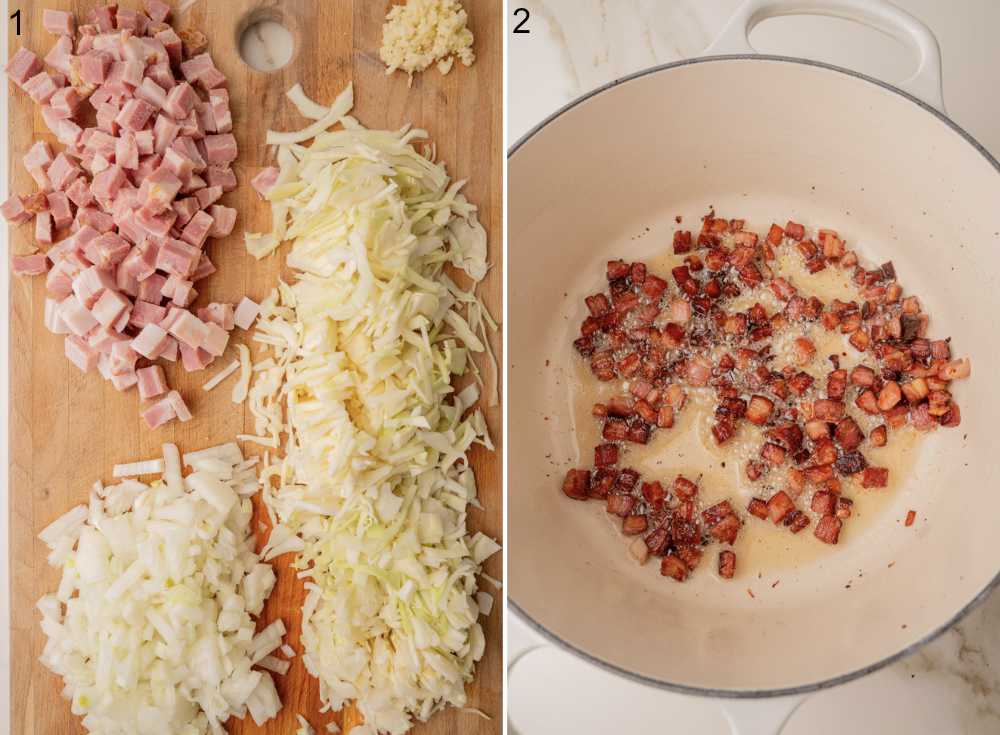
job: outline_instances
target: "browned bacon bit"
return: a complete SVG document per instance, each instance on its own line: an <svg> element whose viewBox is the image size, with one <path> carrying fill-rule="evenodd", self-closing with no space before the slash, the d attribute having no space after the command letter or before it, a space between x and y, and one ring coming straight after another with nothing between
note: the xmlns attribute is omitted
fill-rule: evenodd
<svg viewBox="0 0 1000 735"><path fill-rule="evenodd" d="M845 407L843 403L844 402L826 399L818 399L813 404L813 414L815 418L825 421L832 422L836 422L843 418Z"/></svg>
<svg viewBox="0 0 1000 735"><path fill-rule="evenodd" d="M887 442L887 429L885 425L881 425L874 428L870 433L868 439L870 444L875 447L885 446Z"/></svg>
<svg viewBox="0 0 1000 735"><path fill-rule="evenodd" d="M865 488L882 488L887 486L889 470L886 468L873 467L869 466L864 469L862 479L862 486Z"/></svg>
<svg viewBox="0 0 1000 735"><path fill-rule="evenodd" d="M806 481L815 484L821 484L833 478L833 465L829 463L820 465L811 465L803 469Z"/></svg>
<svg viewBox="0 0 1000 735"><path fill-rule="evenodd" d="M590 474L587 470L571 469L567 473L562 486L563 491L568 497L579 500L587 500L589 496L590 482Z"/></svg>
<svg viewBox="0 0 1000 735"><path fill-rule="evenodd" d="M631 442L639 444L647 444L650 436L650 427L646 424L642 422L636 422L629 427L626 439Z"/></svg>
<svg viewBox="0 0 1000 735"><path fill-rule="evenodd" d="M785 235L791 239L799 242L805 235L805 229L803 225L792 221L788 221L784 229Z"/></svg>
<svg viewBox="0 0 1000 735"><path fill-rule="evenodd" d="M650 533L645 537L646 546L650 554L655 555L661 555L665 553L671 541L669 528L665 526L661 526Z"/></svg>
<svg viewBox="0 0 1000 735"><path fill-rule="evenodd" d="M591 412L593 416L598 417L606 417L608 414L608 409L606 405L601 403L596 403L592 408Z"/></svg>
<svg viewBox="0 0 1000 735"><path fill-rule="evenodd" d="M689 570L685 563L676 556L664 556L661 560L661 575L673 578L678 582L682 582L687 578Z"/></svg>
<svg viewBox="0 0 1000 735"><path fill-rule="evenodd" d="M830 544L837 544L842 525L842 520L836 515L828 515L820 518L814 530L814 536L825 543Z"/></svg>
<svg viewBox="0 0 1000 735"><path fill-rule="evenodd" d="M675 479L672 488L673 493L680 498L686 500L692 499L698 493L698 488L696 484L683 476L679 474Z"/></svg>
<svg viewBox="0 0 1000 735"><path fill-rule="evenodd" d="M746 476L751 481L755 481L765 474L767 468L765 464L751 459L746 466Z"/></svg>
<svg viewBox="0 0 1000 735"><path fill-rule="evenodd" d="M689 571L693 571L698 565L702 557L702 552L697 546L691 545L683 545L677 547L674 552L679 559L685 564Z"/></svg>
<svg viewBox="0 0 1000 735"><path fill-rule="evenodd" d="M790 390L798 396L802 396L810 389L814 382L814 378L807 373L800 371L790 376L787 380L787 385Z"/></svg>
<svg viewBox="0 0 1000 735"><path fill-rule="evenodd" d="M801 448L803 437L802 431L796 423L785 423L766 430L765 435L769 438L785 446L789 451L796 452Z"/></svg>
<svg viewBox="0 0 1000 735"><path fill-rule="evenodd" d="M837 459L838 455L837 449L833 441L829 438L821 438L814 442L811 459L814 464L820 465L831 464Z"/></svg>
<svg viewBox="0 0 1000 735"><path fill-rule="evenodd" d="M849 518L852 514L853 501L851 499L842 497L837 497L836 516L842 519Z"/></svg>
<svg viewBox="0 0 1000 735"><path fill-rule="evenodd" d="M730 550L724 550L719 552L718 561L718 573L721 578L726 579L732 579L735 573L736 563L736 554Z"/></svg>
<svg viewBox="0 0 1000 735"><path fill-rule="evenodd" d="M835 514L835 510L837 501L837 496L833 493L826 490L819 490L814 493L811 503L811 509L820 516L831 515Z"/></svg>
<svg viewBox="0 0 1000 735"><path fill-rule="evenodd" d="M719 419L712 427L711 431L717 444L722 445L731 439L736 434L736 428L732 421L728 419Z"/></svg>
<svg viewBox="0 0 1000 735"><path fill-rule="evenodd" d="M783 301L788 301L797 293L796 289L784 278L776 278L771 280L770 287L776 297Z"/></svg>
<svg viewBox="0 0 1000 735"><path fill-rule="evenodd" d="M834 434L837 444L845 451L850 451L855 449L861 444L864 439L864 435L861 429L853 418L849 417L845 417L838 422Z"/></svg>
<svg viewBox="0 0 1000 735"><path fill-rule="evenodd" d="M809 525L811 522L808 515L798 510L794 510L785 517L783 524L788 527L792 533L798 533Z"/></svg>
<svg viewBox="0 0 1000 735"><path fill-rule="evenodd" d="M782 243L785 233L783 229L777 223L772 223L767 234L766 241L773 246L778 246Z"/></svg>
<svg viewBox="0 0 1000 735"><path fill-rule="evenodd" d="M600 444L595 447L595 466L600 467L605 467L617 464L619 451L617 445L613 444Z"/></svg>
<svg viewBox="0 0 1000 735"><path fill-rule="evenodd" d="M666 497L666 492L661 483L657 481L644 483L642 484L641 493L645 501L652 507L657 510L661 509Z"/></svg>
<svg viewBox="0 0 1000 735"><path fill-rule="evenodd" d="M760 453L762 458L766 460L770 464L776 466L780 465L785 461L786 455L786 450L780 445L769 442L763 445Z"/></svg>
<svg viewBox="0 0 1000 735"><path fill-rule="evenodd" d="M804 337L799 337L794 342L793 347L793 351L796 364L803 366L808 364L812 359L816 352L816 348L812 341Z"/></svg>
<svg viewBox="0 0 1000 735"><path fill-rule="evenodd" d="M814 441L820 439L828 437L830 433L828 423L818 419L813 419L806 422L805 427L805 432L808 437Z"/></svg>
<svg viewBox="0 0 1000 735"><path fill-rule="evenodd" d="M794 503L785 491L778 491L766 503L769 518L776 525L783 521L785 517L795 509Z"/></svg>
<svg viewBox="0 0 1000 735"><path fill-rule="evenodd" d="M899 384L891 380L884 384L878 395L877 404L879 410L884 412L893 408L902 399L902 393Z"/></svg>
<svg viewBox="0 0 1000 735"><path fill-rule="evenodd" d="M842 401L846 392L848 376L847 371L842 369L837 369L828 373L827 380L827 385L826 389L828 398L837 401Z"/></svg>
<svg viewBox="0 0 1000 735"><path fill-rule="evenodd" d="M674 232L673 239L673 250L675 254L681 254L689 252L692 248L692 233L689 231L683 231L679 230Z"/></svg>
<svg viewBox="0 0 1000 735"><path fill-rule="evenodd" d="M835 469L842 475L852 475L862 471L867 467L867 462L863 455L859 452L854 451L852 452L846 452L839 457L834 464Z"/></svg>
<svg viewBox="0 0 1000 735"><path fill-rule="evenodd" d="M619 473L615 482L616 487L620 492L629 493L637 486L639 479L639 473L632 469L624 469Z"/></svg>
<svg viewBox="0 0 1000 735"><path fill-rule="evenodd" d="M602 293L598 293L590 296L585 299L588 308L592 316L599 317L609 313L611 309L611 305L606 295Z"/></svg>
<svg viewBox="0 0 1000 735"><path fill-rule="evenodd" d="M607 263L607 279L609 282L624 278L630 274L630 266L622 260L614 260Z"/></svg>
<svg viewBox="0 0 1000 735"><path fill-rule="evenodd" d="M915 520L916 516L916 511L910 509L907 513L905 521L905 526L908 527L912 526Z"/></svg>
<svg viewBox="0 0 1000 735"><path fill-rule="evenodd" d="M648 522L646 515L629 515L623 520L622 530L625 535L636 535L646 531Z"/></svg>
<svg viewBox="0 0 1000 735"><path fill-rule="evenodd" d="M617 474L614 470L604 469L597 469L594 473L590 487L589 497L596 499L605 499L608 495L615 484L617 478Z"/></svg>
<svg viewBox="0 0 1000 735"><path fill-rule="evenodd" d="M969 377L971 374L971 364L969 358L962 358L962 359L950 362L940 367L938 374L941 379L948 381Z"/></svg>
<svg viewBox="0 0 1000 735"><path fill-rule="evenodd" d="M906 425L909 414L909 410L907 406L903 405L898 405L887 412L882 413L885 423L889 428L898 429Z"/></svg>
<svg viewBox="0 0 1000 735"><path fill-rule="evenodd" d="M659 408L655 422L658 428L671 428L674 423L674 410L672 406L668 405L664 405Z"/></svg>
<svg viewBox="0 0 1000 735"><path fill-rule="evenodd" d="M631 514L637 503L637 499L631 495L614 493L607 496L607 512L624 518Z"/></svg>
<svg viewBox="0 0 1000 735"><path fill-rule="evenodd" d="M747 511L752 515L763 520L767 519L769 514L767 502L764 499L756 497L751 499L748 505Z"/></svg>
<svg viewBox="0 0 1000 735"><path fill-rule="evenodd" d="M611 442L625 440L628 435L629 427L623 419L609 418L605 422L603 428L602 435L605 440Z"/></svg>
<svg viewBox="0 0 1000 735"><path fill-rule="evenodd" d="M746 411L746 419L755 425L762 426L768 422L774 407L774 402L766 397L761 395L753 395L750 399Z"/></svg>
<svg viewBox="0 0 1000 735"><path fill-rule="evenodd" d="M856 404L860 409L869 414L875 414L879 413L877 398L875 394L872 390L866 390L859 394L855 401Z"/></svg>

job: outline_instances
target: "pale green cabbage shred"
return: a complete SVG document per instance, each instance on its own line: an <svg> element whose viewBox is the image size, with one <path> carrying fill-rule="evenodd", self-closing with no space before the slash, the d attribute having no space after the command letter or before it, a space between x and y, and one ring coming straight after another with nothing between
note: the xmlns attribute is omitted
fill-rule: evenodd
<svg viewBox="0 0 1000 735"><path fill-rule="evenodd" d="M269 141L278 142L279 179L267 196L272 205L273 233L248 236L248 247L262 258L261 242L293 241L286 259L295 276L264 301L254 338L273 352L255 364L248 402L257 424L255 440L284 454L266 457L261 474L264 499L274 525L264 558L292 551L308 590L302 617L303 658L309 671L318 678L325 707L335 709L354 699L372 731L401 733L446 705L465 706L465 689L485 648L476 594L481 563L500 548L491 538L466 531L466 505L476 502L476 480L465 456L475 443L492 449L475 382L456 394L451 380L476 368L468 353L488 351L487 330L497 327L472 291L486 273L486 235L458 182L452 184L443 166L418 153L412 145L426 133L405 128L395 132L368 130L347 115L354 98L349 86L329 109L310 101L297 85L288 95L304 115L318 121L306 137L293 133L269 133ZM465 291L444 273L448 263L465 272L473 288ZM495 362L488 391L496 403Z"/></svg>

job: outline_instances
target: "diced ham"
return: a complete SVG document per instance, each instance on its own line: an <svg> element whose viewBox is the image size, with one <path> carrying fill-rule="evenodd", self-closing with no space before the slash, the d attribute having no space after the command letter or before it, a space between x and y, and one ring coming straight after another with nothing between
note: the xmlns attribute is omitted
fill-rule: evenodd
<svg viewBox="0 0 1000 735"><path fill-rule="evenodd" d="M77 113L82 102L82 100L76 90L72 87L65 87L55 92L50 100L50 106L54 113L63 118L73 118Z"/></svg>
<svg viewBox="0 0 1000 735"><path fill-rule="evenodd" d="M36 55L26 48L21 47L14 55L4 67L5 72L14 83L23 88L28 80L35 76L44 70L42 62Z"/></svg>
<svg viewBox="0 0 1000 735"><path fill-rule="evenodd" d="M223 193L221 186L215 186L202 188L195 192L195 197L201 209L206 210L212 205L220 199Z"/></svg>
<svg viewBox="0 0 1000 735"><path fill-rule="evenodd" d="M123 128L133 131L141 130L146 124L155 111L154 106L141 99L130 99L124 106L116 119L117 124Z"/></svg>
<svg viewBox="0 0 1000 735"><path fill-rule="evenodd" d="M162 290L167 278L155 272L154 274L140 282L137 295L137 300L158 305L162 302L163 294Z"/></svg>
<svg viewBox="0 0 1000 735"><path fill-rule="evenodd" d="M46 277L46 290L48 295L57 300L61 301L72 294L72 281L73 275L69 267L65 263L59 262L52 267Z"/></svg>
<svg viewBox="0 0 1000 735"><path fill-rule="evenodd" d="M251 185L258 193L262 199L266 199L267 194L277 181L280 172L278 168L274 167L269 167L264 169L251 180Z"/></svg>
<svg viewBox="0 0 1000 735"><path fill-rule="evenodd" d="M11 261L11 269L14 274L20 276L33 276L45 274L49 270L48 259L44 253L23 256L12 256Z"/></svg>
<svg viewBox="0 0 1000 735"><path fill-rule="evenodd" d="M131 348L140 355L149 359L155 359L166 345L167 332L157 324L149 323L144 326L136 337L131 342Z"/></svg>
<svg viewBox="0 0 1000 735"><path fill-rule="evenodd" d="M175 176L182 182L189 181L194 172L195 162L174 147L169 147L163 155L163 165Z"/></svg>
<svg viewBox="0 0 1000 735"><path fill-rule="evenodd" d="M75 295L70 295L60 302L58 309L58 315L72 333L80 337L84 336L99 323L96 320L87 308Z"/></svg>
<svg viewBox="0 0 1000 735"><path fill-rule="evenodd" d="M175 200L172 205L174 210L177 214L177 219L174 226L183 227L200 208L199 202L197 197L188 197Z"/></svg>
<svg viewBox="0 0 1000 735"><path fill-rule="evenodd" d="M229 340L229 332L219 325L209 321L205 326L207 330L207 335L200 347L210 354L217 357L222 355L224 352Z"/></svg>
<svg viewBox="0 0 1000 735"><path fill-rule="evenodd" d="M206 160L209 165L229 165L235 160L238 154L238 149L235 137L230 133L225 134L209 135L205 137L204 141L206 156Z"/></svg>
<svg viewBox="0 0 1000 735"><path fill-rule="evenodd" d="M150 324L159 324L161 320L165 317L167 311L164 307L145 301L137 300L133 305L129 321L129 325L141 329Z"/></svg>
<svg viewBox="0 0 1000 735"><path fill-rule="evenodd" d="M73 225L78 228L88 227L98 233L104 234L111 232L114 228L115 223L113 217L97 207L88 206L79 208ZM79 245L82 247L85 243L80 241Z"/></svg>
<svg viewBox="0 0 1000 735"><path fill-rule="evenodd" d="M45 105L55 93L62 85L57 84L57 79L43 71L30 78L23 86L24 90L36 104Z"/></svg>
<svg viewBox="0 0 1000 735"><path fill-rule="evenodd" d="M58 309L59 303L54 299L46 298L44 309L44 319L43 323L47 330L54 334L69 334L69 329L62 321L58 314Z"/></svg>
<svg viewBox="0 0 1000 735"><path fill-rule="evenodd" d="M173 29L168 27L156 33L155 37L163 46L172 64L179 66L183 58L183 45L180 37Z"/></svg>
<svg viewBox="0 0 1000 735"><path fill-rule="evenodd" d="M91 188L93 195L100 200L109 200L115 197L127 178L124 170L117 165L114 165L94 176Z"/></svg>
<svg viewBox="0 0 1000 735"><path fill-rule="evenodd" d="M72 13L63 11L48 9L42 10L42 22L44 30L57 35L73 36L76 30L76 26L75 19Z"/></svg>
<svg viewBox="0 0 1000 735"><path fill-rule="evenodd" d="M227 166L208 166L205 176L208 186L221 186L224 192L234 191L237 186L237 180L235 174L231 168Z"/></svg>
<svg viewBox="0 0 1000 735"><path fill-rule="evenodd" d="M90 309L107 289L114 289L116 285L113 276L110 271L92 266L81 271L73 280L73 292L86 309Z"/></svg>
<svg viewBox="0 0 1000 735"><path fill-rule="evenodd" d="M146 241L141 244L134 246L122 261L119 267L119 273L123 272L137 281L141 281L153 274L156 269L156 260L158 253L158 249L152 242Z"/></svg>
<svg viewBox="0 0 1000 735"><path fill-rule="evenodd" d="M0 205L0 213L8 223L15 225L23 224L31 220L33 215L25 207L23 197L14 194L2 205Z"/></svg>
<svg viewBox="0 0 1000 735"><path fill-rule="evenodd" d="M107 77L109 71L113 60L110 54L102 51L90 51L79 57L79 75L82 81L88 84L99 85L103 83Z"/></svg>
<svg viewBox="0 0 1000 735"><path fill-rule="evenodd" d="M171 69L170 63L163 62L150 65L146 69L145 74L167 92L176 85L176 80ZM171 47L165 44L165 49L169 55L171 52Z"/></svg>
<svg viewBox="0 0 1000 735"><path fill-rule="evenodd" d="M166 399L162 399L144 410L140 415L150 429L155 429L175 419L176 415L172 406Z"/></svg>
<svg viewBox="0 0 1000 735"><path fill-rule="evenodd" d="M46 172L48 178L53 188L58 191L64 191L74 179L82 173L79 167L73 162L63 153L59 153L49 166Z"/></svg>
<svg viewBox="0 0 1000 735"><path fill-rule="evenodd" d="M208 326L189 311L183 310L169 327L169 332L182 343L192 348L200 348L209 336Z"/></svg>
<svg viewBox="0 0 1000 735"><path fill-rule="evenodd" d="M223 303L213 302L198 310L197 315L202 321L214 323L227 331L231 331L235 325L235 314L233 305L228 303Z"/></svg>
<svg viewBox="0 0 1000 735"><path fill-rule="evenodd" d="M44 58L44 62L66 76L72 75L72 66L71 62L73 53L73 44L72 39L68 36L61 36L49 51Z"/></svg>
<svg viewBox="0 0 1000 735"><path fill-rule="evenodd" d="M151 237L159 239L167 237L176 219L176 213L169 209L156 215L151 215L145 207L139 211L135 218L135 224Z"/></svg>
<svg viewBox="0 0 1000 735"><path fill-rule="evenodd" d="M190 276L190 280L195 282L204 278L210 275L217 270L205 253L202 253L195 271Z"/></svg>
<svg viewBox="0 0 1000 735"><path fill-rule="evenodd" d="M98 361L100 354L97 350L88 345L83 339L75 335L66 335L64 342L64 352L66 357L84 373L88 372L97 366Z"/></svg>
<svg viewBox="0 0 1000 735"><path fill-rule="evenodd" d="M46 169L53 160L53 154L51 148L47 142L43 141L37 141L29 150L22 159L23 165L30 171L34 168Z"/></svg>
<svg viewBox="0 0 1000 735"><path fill-rule="evenodd" d="M133 133L133 137L136 142L138 150L140 156L149 156L154 153L154 134L152 130L144 130Z"/></svg>
<svg viewBox="0 0 1000 735"><path fill-rule="evenodd" d="M136 372L133 370L118 374L112 374L110 380L112 384L118 391L123 392L136 385L137 381Z"/></svg>
<svg viewBox="0 0 1000 735"><path fill-rule="evenodd" d="M193 287L193 282L190 280L180 280L175 285L172 298L172 303L179 307L188 307L197 297L197 292Z"/></svg>
<svg viewBox="0 0 1000 735"><path fill-rule="evenodd" d="M164 372L162 367L158 365L153 365L137 370L138 388L140 397L143 401L166 393L168 388Z"/></svg>
<svg viewBox="0 0 1000 735"><path fill-rule="evenodd" d="M35 221L35 238L39 243L50 244L53 242L53 220L50 212L46 210L37 214Z"/></svg>
<svg viewBox="0 0 1000 735"><path fill-rule="evenodd" d="M139 195L143 209L152 214L157 214L169 208L172 201L180 190L182 184L180 180L165 167L161 166L144 179L139 190Z"/></svg>
<svg viewBox="0 0 1000 735"><path fill-rule="evenodd" d="M130 30L137 35L141 35L144 33L147 19L143 13L133 10L119 7L116 17L116 27L121 30L124 29Z"/></svg>
<svg viewBox="0 0 1000 735"><path fill-rule="evenodd" d="M130 300L119 292L111 288L103 291L91 309L91 313L100 324L105 327L112 327L131 306Z"/></svg>
<svg viewBox="0 0 1000 735"><path fill-rule="evenodd" d="M231 131L233 122L231 111L228 91L224 89L213 89L209 91L209 106L214 124L214 131L220 133L226 133Z"/></svg>
<svg viewBox="0 0 1000 735"><path fill-rule="evenodd" d="M195 102L198 101L198 97L193 88L186 82L182 82L171 89L166 98L163 108L164 112L177 121L181 121L187 119L194 107Z"/></svg>
<svg viewBox="0 0 1000 735"><path fill-rule="evenodd" d="M54 225L57 230L61 230L70 225L73 221L73 214L68 197L65 193L59 191L47 194L47 201L54 220Z"/></svg>
<svg viewBox="0 0 1000 735"><path fill-rule="evenodd" d="M172 362L176 362L179 356L179 347L176 339L168 336L168 340L166 345L160 355L160 358Z"/></svg>
<svg viewBox="0 0 1000 735"><path fill-rule="evenodd" d="M241 329L246 330L250 329L259 314L259 305L247 297L243 297L235 309L234 320L235 325Z"/></svg>
<svg viewBox="0 0 1000 735"><path fill-rule="evenodd" d="M182 364L187 372L192 372L199 371L207 367L214 360L213 356L203 349L199 348L193 348L184 343L179 341L178 343Z"/></svg>
<svg viewBox="0 0 1000 735"><path fill-rule="evenodd" d="M169 239L160 247L156 263L156 268L169 274L185 277L191 273L197 265L200 254L200 249L188 243L173 239Z"/></svg>
<svg viewBox="0 0 1000 735"><path fill-rule="evenodd" d="M217 238L226 237L231 234L235 226L237 215L237 210L232 208L221 205L212 205L208 210L214 223L208 233L209 237Z"/></svg>
<svg viewBox="0 0 1000 735"><path fill-rule="evenodd" d="M195 214L184 228L181 235L181 239L200 250L203 246L214 223L213 218L204 211L200 211ZM192 271L195 264L192 264L191 269Z"/></svg>
<svg viewBox="0 0 1000 735"><path fill-rule="evenodd" d="M166 401L170 403L176 415L182 422L188 421L193 417L178 391L172 390L167 394Z"/></svg>
<svg viewBox="0 0 1000 735"><path fill-rule="evenodd" d="M66 190L66 196L78 207L86 207L94 201L94 197L88 184L87 180L83 177L78 177Z"/></svg>

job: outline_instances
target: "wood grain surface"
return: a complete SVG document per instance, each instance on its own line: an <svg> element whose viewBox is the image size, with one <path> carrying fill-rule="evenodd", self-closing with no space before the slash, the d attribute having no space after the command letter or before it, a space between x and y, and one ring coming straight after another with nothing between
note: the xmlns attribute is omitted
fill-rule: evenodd
<svg viewBox="0 0 1000 735"><path fill-rule="evenodd" d="M235 165L240 187L222 200L240 211L234 235L206 246L219 271L198 285L197 307L211 301L236 301L245 294L259 300L273 289L284 255L257 263L242 246L242 230L268 231L270 212L248 185L252 175L272 161L264 143L267 128L294 129L305 125L283 93L297 81L318 101L330 101L351 80L355 81L355 115L365 126L395 129L409 122L428 131L452 177L469 180L465 192L480 208L480 217L489 234L491 271L480 292L498 320L501 312L502 182L502 3L498 0L466 0L478 60L470 69L457 64L445 78L432 69L415 77L410 88L405 74L386 75L377 53L388 0L195 0L172 24L204 31L217 66L228 76L240 156ZM196 415L189 423L174 422L153 432L142 425L137 390L119 393L96 373L83 375L63 357L63 337L49 334L43 326L44 279L10 279L10 443L11 675L12 733L48 735L84 732L60 693L62 681L37 662L44 642L33 604L58 584L58 572L46 565L47 550L36 533L72 506L84 501L94 480L110 481L113 463L160 456L161 443L176 442L183 452L223 442L253 427L247 410L230 402L231 378L209 394L200 389L206 378L233 359L233 347L206 371L186 374L178 364L167 369L169 383L180 390ZM469 692L469 705L491 714L492 720L452 709L413 729L413 733L498 733L501 729L502 604L484 622L488 647ZM337 714L320 714L318 687L297 656L287 676L274 676L285 706L277 719L258 729L250 719L229 722L230 733L294 733L296 714L302 713L320 733L324 724L334 719L346 730L361 720L352 706ZM494 406L485 410L497 451L472 453L485 512L470 508L470 526L502 541L501 410ZM289 64L272 74L254 71L239 58L238 37L247 24L263 18L277 19L294 33L296 48ZM19 160L34 140L45 139L57 147L33 102L10 84L10 187L23 195L36 188ZM42 29L41 8L71 9L82 19L96 3L86 0L12 1L10 10L22 10L22 37L10 36L10 55L25 44L42 57L56 39ZM288 567L288 555L276 563L278 582L259 625L281 617L290 631L289 642L299 653L298 622L303 590ZM32 242L32 225L10 228L9 253L24 253ZM492 577L500 578L503 564L498 554L485 565ZM500 335L493 335L494 349L501 364ZM122 7L140 8L139 0L123 0ZM233 342L248 342L247 335L236 330Z"/></svg>

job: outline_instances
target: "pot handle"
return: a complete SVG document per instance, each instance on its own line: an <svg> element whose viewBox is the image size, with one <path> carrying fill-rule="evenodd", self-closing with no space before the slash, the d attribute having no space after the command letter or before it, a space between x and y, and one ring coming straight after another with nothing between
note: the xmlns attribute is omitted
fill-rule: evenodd
<svg viewBox="0 0 1000 735"><path fill-rule="evenodd" d="M760 22L772 17L795 15L819 15L835 17L860 23L884 32L915 50L919 61L917 69L911 77L897 84L898 87L944 113L940 49L936 37L922 21L885 0L746 0L737 10L714 41L705 51L705 55L750 54L757 53L749 41L749 34Z"/></svg>
<svg viewBox="0 0 1000 735"><path fill-rule="evenodd" d="M765 699L739 699L727 700L721 704L733 735L779 735L790 717L805 700L805 696L780 697Z"/></svg>

